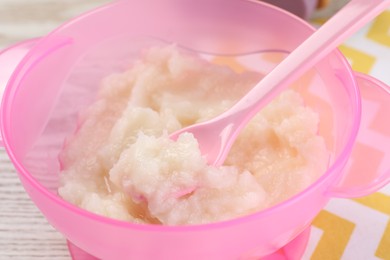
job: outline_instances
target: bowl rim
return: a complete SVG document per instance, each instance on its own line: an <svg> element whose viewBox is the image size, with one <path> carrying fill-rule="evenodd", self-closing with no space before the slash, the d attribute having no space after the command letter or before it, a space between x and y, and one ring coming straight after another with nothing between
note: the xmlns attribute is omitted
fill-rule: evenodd
<svg viewBox="0 0 390 260"><path fill-rule="evenodd" d="M353 120L350 136L339 156L327 170L311 185L297 194L286 200L273 206L251 214L228 220L211 223L194 225L173 226L149 224L140 224L118 220L93 213L70 203L66 201L56 194L48 190L36 180L18 160L12 150L12 146L8 141L10 134L6 127L9 120L4 120L9 118L9 108L12 107L12 101L7 97L11 96L11 86L15 84L16 76L24 66L30 53L22 60L9 81L4 93L3 101L1 105L0 113L0 119L2 123L0 124L4 146L9 156L19 175L24 179L43 196L47 198L60 207L64 208L77 215L98 222L122 228L152 232L187 232L226 228L246 223L274 213L283 208L295 203L308 193L316 189L326 181L332 178L337 181L343 176L341 171L337 177L336 175L338 168L345 165L352 151L353 146L358 133L361 115L361 103L359 90L352 69L347 60L338 49L330 53L336 56L343 65L348 76L351 80L355 89L351 98L353 104L355 105L356 113ZM122 1L110 3L91 10L83 14L64 23L55 30L42 38L50 37L60 31L65 27L74 26L78 20L103 11L116 5L120 5ZM255 4L260 5L271 10L279 12L291 19L291 21L297 23L315 32L315 28L307 22L293 14L280 8L264 2L253 0L244 0ZM34 47L31 51L33 53Z"/></svg>

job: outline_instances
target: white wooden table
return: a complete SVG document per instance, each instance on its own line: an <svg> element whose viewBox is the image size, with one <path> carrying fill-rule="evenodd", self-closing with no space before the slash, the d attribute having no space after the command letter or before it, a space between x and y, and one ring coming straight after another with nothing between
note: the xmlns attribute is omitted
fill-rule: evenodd
<svg viewBox="0 0 390 260"><path fill-rule="evenodd" d="M13 166L4 150L0 148L0 259L36 259L69 260L70 258L64 237L52 228L28 197L20 183ZM0 0L0 49L23 40L44 35L55 28L66 20L94 7L111 1L105 0Z"/></svg>

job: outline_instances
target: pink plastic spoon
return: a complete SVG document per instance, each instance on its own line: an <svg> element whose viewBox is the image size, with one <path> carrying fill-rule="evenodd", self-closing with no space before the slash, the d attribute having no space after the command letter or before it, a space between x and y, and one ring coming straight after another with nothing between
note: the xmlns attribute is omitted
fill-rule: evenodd
<svg viewBox="0 0 390 260"><path fill-rule="evenodd" d="M390 0L352 0L326 23L299 46L264 78L250 91L231 108L222 114L208 121L193 125L182 129L172 134L171 139L176 140L180 134L187 132L192 133L199 143L201 152L206 158L209 164L217 166L223 164L232 145L240 132L254 115L292 82L302 75L333 50L347 38L385 9L390 5Z"/></svg>

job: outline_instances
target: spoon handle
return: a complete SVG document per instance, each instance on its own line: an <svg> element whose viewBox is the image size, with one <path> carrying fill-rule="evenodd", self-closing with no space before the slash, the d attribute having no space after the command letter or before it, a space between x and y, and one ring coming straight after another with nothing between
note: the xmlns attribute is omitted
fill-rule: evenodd
<svg viewBox="0 0 390 260"><path fill-rule="evenodd" d="M277 66L237 103L234 106L221 116L224 117L232 117L232 120L236 120L238 115L241 119L240 125L244 125L263 107L291 83L312 67L338 46L348 37L376 16L388 6L390 6L390 0L352 0L343 8L298 47Z"/></svg>

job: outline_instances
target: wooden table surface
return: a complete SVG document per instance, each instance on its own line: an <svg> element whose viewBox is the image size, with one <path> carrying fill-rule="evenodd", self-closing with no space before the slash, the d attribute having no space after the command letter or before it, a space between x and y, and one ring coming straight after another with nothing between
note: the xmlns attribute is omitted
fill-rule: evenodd
<svg viewBox="0 0 390 260"><path fill-rule="evenodd" d="M70 258L64 237L50 226L47 221L28 197L20 183L14 168L12 164L9 160L5 150L0 148L0 259L36 259L69 260ZM30 38L42 36L49 32L65 21L85 11L108 2L108 0L0 0L0 50L14 43Z"/></svg>

